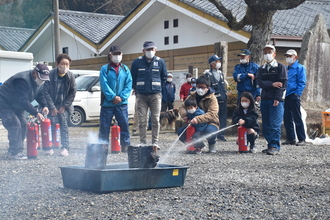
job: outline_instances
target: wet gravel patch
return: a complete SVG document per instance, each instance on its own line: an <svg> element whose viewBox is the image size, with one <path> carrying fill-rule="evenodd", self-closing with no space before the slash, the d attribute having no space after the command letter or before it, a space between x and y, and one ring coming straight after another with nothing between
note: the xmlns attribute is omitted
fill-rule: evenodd
<svg viewBox="0 0 330 220"><path fill-rule="evenodd" d="M0 127L0 188L1 192L0 207L0 219L7 219L180 219L330 219L330 159L329 146L283 146L280 155L270 156L260 153L266 143L263 137L257 140L258 152L254 154L238 154L234 136L228 138L228 142L220 142L216 144L218 152L214 154L203 153L199 155L185 154L183 144L178 142L175 146L171 146L177 137L174 133L162 132L160 139L161 152L161 163L183 166L189 166L184 186L181 187L107 193L103 194L79 190L64 188L59 166L84 165L88 138L97 132L97 126L87 126L78 128L70 128L71 148L69 157L60 157L58 149L53 156L45 156L41 150L37 159L22 161L7 160L6 155L8 144L6 137L6 131ZM109 154L107 163L120 163L127 162L127 154ZM139 144L139 137L132 136L132 145ZM148 142L152 137L148 136Z"/></svg>

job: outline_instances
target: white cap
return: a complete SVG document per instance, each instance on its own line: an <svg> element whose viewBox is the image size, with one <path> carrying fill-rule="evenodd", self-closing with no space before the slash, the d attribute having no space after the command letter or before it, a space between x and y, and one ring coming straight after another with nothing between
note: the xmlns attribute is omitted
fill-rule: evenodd
<svg viewBox="0 0 330 220"><path fill-rule="evenodd" d="M173 76L170 72L169 74L168 72L167 77L173 77Z"/></svg>
<svg viewBox="0 0 330 220"><path fill-rule="evenodd" d="M297 56L297 52L295 50L291 49L289 49L284 55L284 56L289 55L293 55Z"/></svg>
<svg viewBox="0 0 330 220"><path fill-rule="evenodd" d="M276 50L274 46L272 45L267 45L262 49L268 48L272 49L275 53L276 51Z"/></svg>

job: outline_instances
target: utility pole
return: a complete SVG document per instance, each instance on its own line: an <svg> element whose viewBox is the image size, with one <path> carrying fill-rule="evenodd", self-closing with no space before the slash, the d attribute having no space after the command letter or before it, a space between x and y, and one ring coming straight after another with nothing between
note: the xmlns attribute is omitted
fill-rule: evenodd
<svg viewBox="0 0 330 220"><path fill-rule="evenodd" d="M59 1L57 0L53 0L54 19L54 36L55 54L55 61L56 57L60 54L60 37L59 20Z"/></svg>

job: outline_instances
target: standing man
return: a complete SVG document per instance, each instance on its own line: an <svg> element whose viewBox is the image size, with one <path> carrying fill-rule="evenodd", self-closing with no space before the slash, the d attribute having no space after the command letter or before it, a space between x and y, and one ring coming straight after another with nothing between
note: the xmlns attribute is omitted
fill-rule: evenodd
<svg viewBox="0 0 330 220"><path fill-rule="evenodd" d="M25 138L27 129L27 122L25 117L24 110L37 117L41 121L45 120L42 113L49 114L49 112L43 91L43 85L45 81L49 81L49 70L47 66L39 63L33 70L26 71L15 74L4 82L0 87L0 115L2 119L2 123L8 132L9 148L7 157L8 159L21 160L28 158L23 154L24 146L23 142ZM41 113L38 113L31 103L35 98L43 109Z"/></svg>
<svg viewBox="0 0 330 220"><path fill-rule="evenodd" d="M286 59L287 64L288 62L288 81L285 99L284 106L284 125L285 125L287 141L282 143L284 145L288 144L293 145L304 145L306 137L305 134L304 124L302 120L300 109L300 98L305 87L306 83L306 70L304 66L298 63L297 57L297 53L294 49L290 49L285 53ZM296 144L296 135L299 142ZM294 131L294 123L295 125L295 129ZM296 130L296 134L295 135L295 130Z"/></svg>
<svg viewBox="0 0 330 220"><path fill-rule="evenodd" d="M188 97L191 87L192 89L191 83L192 75L191 73L187 73L186 76L186 83L182 84L180 88L180 101L186 101L184 100Z"/></svg>
<svg viewBox="0 0 330 220"><path fill-rule="evenodd" d="M160 126L159 120L160 116L161 104L161 97L162 87L165 85L167 77L167 73L165 61L159 57L155 56L157 48L153 41L146 41L143 45L143 50L144 55L139 57L134 60L131 67L131 71L133 80L133 88L136 92L137 98L137 106L139 122L139 126L140 144L145 146L146 142L147 127L148 117L148 108L151 112L152 126L152 145L158 149L159 149L158 142Z"/></svg>
<svg viewBox="0 0 330 220"><path fill-rule="evenodd" d="M263 49L263 53L264 59L266 63L258 69L257 78L258 84L262 90L261 95L261 106L263 134L268 144L268 148L261 151L269 155L274 155L280 152L280 148L281 130L281 126L283 118L284 106L284 95L287 85L287 71L286 66L282 64L277 62L275 58L276 54L276 48L272 45L266 45Z"/></svg>
<svg viewBox="0 0 330 220"><path fill-rule="evenodd" d="M99 139L109 144L109 134L113 116L115 117L121 130L120 135L121 152L127 152L127 149L130 144L129 124L128 119L128 99L131 93L132 87L132 80L131 73L128 67L121 63L123 53L121 48L117 45L110 46L110 51L108 56L109 60L109 64L104 65L101 67L99 79L102 93L101 94L101 109L100 118Z"/></svg>
<svg viewBox="0 0 330 220"><path fill-rule="evenodd" d="M69 71L71 59L67 54L59 54L56 59L56 63L57 67L50 71L50 81L46 82L44 87L46 100L50 109L50 117L49 117L52 122L52 130L55 130L55 125L57 121L60 125L61 147L60 156L69 156L69 140L68 123L68 119L69 115L73 113L74 109L72 103L74 100L76 92L76 87L75 78L72 72ZM54 152L51 148L51 150L44 152L51 156Z"/></svg>
<svg viewBox="0 0 330 220"><path fill-rule="evenodd" d="M219 115L220 125L220 129L222 129L226 127L227 123L227 93L226 89L227 83L224 77L224 73L220 70L221 66L221 58L216 55L212 55L208 60L208 61L210 65L210 70L204 74L209 77L211 82L211 87L215 90L214 94L218 101L219 108L218 117ZM222 141L226 141L226 139L224 136L224 132L220 132L217 137L217 139Z"/></svg>
<svg viewBox="0 0 330 220"><path fill-rule="evenodd" d="M172 82L173 76L170 72L169 74L168 72L167 79L165 86L162 89L162 101L161 112L166 112L164 111L170 110L174 108L173 103L174 105L176 86L175 88L175 84Z"/></svg>
<svg viewBox="0 0 330 220"><path fill-rule="evenodd" d="M240 64L236 65L234 69L233 77L237 85L238 94L237 99L239 104L242 92L247 92L251 93L255 100L256 101L260 101L260 89L257 84L256 77L257 72L259 67L256 63L250 62L250 57L251 53L248 49L244 49L240 51L240 53L236 56L240 57Z"/></svg>

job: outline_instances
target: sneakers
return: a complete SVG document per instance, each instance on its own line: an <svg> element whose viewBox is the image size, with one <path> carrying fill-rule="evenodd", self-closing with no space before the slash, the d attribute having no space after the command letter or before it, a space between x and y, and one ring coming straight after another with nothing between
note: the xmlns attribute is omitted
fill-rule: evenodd
<svg viewBox="0 0 330 220"><path fill-rule="evenodd" d="M69 156L69 153L67 149L65 148L63 148L60 153L60 155L65 157Z"/></svg>
<svg viewBox="0 0 330 220"><path fill-rule="evenodd" d="M256 153L256 147L255 146L251 148L251 145L250 148L249 152L252 153Z"/></svg>
<svg viewBox="0 0 330 220"><path fill-rule="evenodd" d="M304 140L302 141L300 141L296 143L296 146L304 146L306 143Z"/></svg>
<svg viewBox="0 0 330 220"><path fill-rule="evenodd" d="M222 137L218 137L217 140L222 141L227 141L227 139L225 137L221 136Z"/></svg>
<svg viewBox="0 0 330 220"><path fill-rule="evenodd" d="M283 141L282 145L296 145L296 141L295 140L289 141L288 140L284 142Z"/></svg>
<svg viewBox="0 0 330 220"><path fill-rule="evenodd" d="M195 151L192 153L197 154L201 154L202 153L202 149L200 148L195 148Z"/></svg>
<svg viewBox="0 0 330 220"><path fill-rule="evenodd" d="M269 155L275 155L279 153L279 150L277 148L273 147L269 149L268 150L266 154Z"/></svg>
<svg viewBox="0 0 330 220"><path fill-rule="evenodd" d="M210 146L209 144L209 151L207 152L212 153L216 153L217 152L215 148L215 144L211 144Z"/></svg>
<svg viewBox="0 0 330 220"><path fill-rule="evenodd" d="M262 153L267 153L269 149L267 148L263 150L262 149Z"/></svg>
<svg viewBox="0 0 330 220"><path fill-rule="evenodd" d="M7 157L8 159L17 160L23 160L28 159L27 156L26 156L22 153L18 153L14 155L10 153L8 153Z"/></svg>
<svg viewBox="0 0 330 220"><path fill-rule="evenodd" d="M54 154L54 150L52 149L50 150L44 151L45 155L53 155Z"/></svg>
<svg viewBox="0 0 330 220"><path fill-rule="evenodd" d="M151 146L157 147L157 150L161 150L160 146L156 145L158 144L154 144Z"/></svg>

